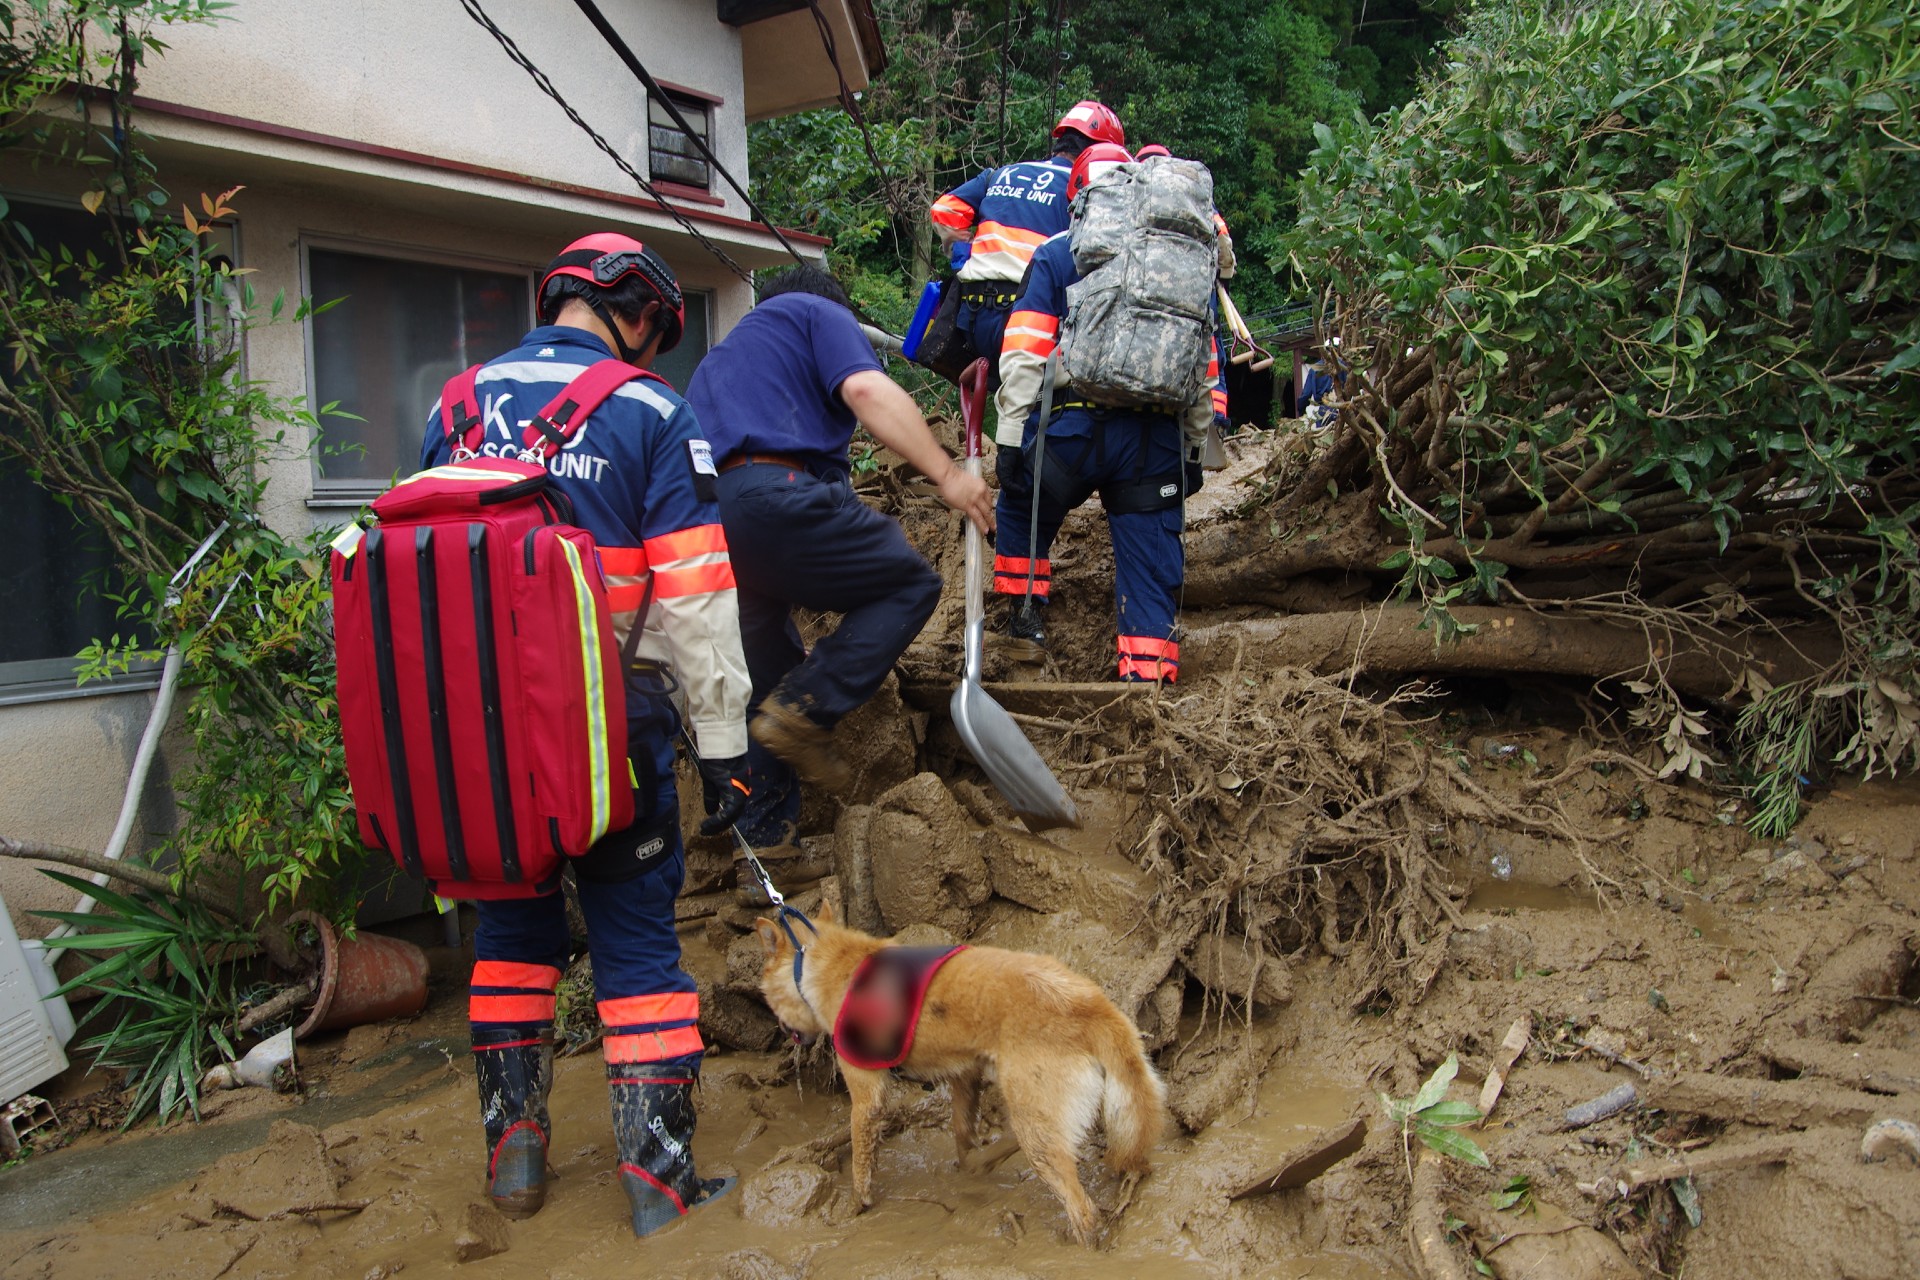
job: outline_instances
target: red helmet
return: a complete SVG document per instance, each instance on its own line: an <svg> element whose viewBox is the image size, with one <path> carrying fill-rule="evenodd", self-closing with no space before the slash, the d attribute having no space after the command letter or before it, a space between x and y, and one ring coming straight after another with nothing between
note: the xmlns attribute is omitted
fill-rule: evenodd
<svg viewBox="0 0 1920 1280"><path fill-rule="evenodd" d="M1134 158L1121 146L1104 142L1090 145L1081 152L1072 165L1067 186L1068 199L1072 200L1083 189L1114 166L1131 162Z"/></svg>
<svg viewBox="0 0 1920 1280"><path fill-rule="evenodd" d="M1124 129L1118 116L1109 108L1097 101L1087 100L1075 104L1057 123L1050 135L1056 138L1070 130L1079 132L1094 142L1125 146Z"/></svg>
<svg viewBox="0 0 1920 1280"><path fill-rule="evenodd" d="M684 296L671 269L660 256L637 239L615 232L598 232L576 239L554 258L541 277L537 294L537 312L543 323L550 323L567 296L583 296L609 326L614 329L595 293L614 286L629 276L638 276L661 302L661 354L673 349L681 339L685 327ZM548 292L549 284L559 278L577 279L594 288L584 292L575 287Z"/></svg>
<svg viewBox="0 0 1920 1280"><path fill-rule="evenodd" d="M1144 160L1155 157L1163 157L1172 158L1172 154L1168 148L1159 144L1148 144L1141 147L1135 155L1135 160Z"/></svg>

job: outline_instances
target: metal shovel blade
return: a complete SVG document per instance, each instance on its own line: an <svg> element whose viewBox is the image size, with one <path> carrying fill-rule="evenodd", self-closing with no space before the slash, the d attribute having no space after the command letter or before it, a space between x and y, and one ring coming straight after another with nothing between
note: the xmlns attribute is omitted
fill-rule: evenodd
<svg viewBox="0 0 1920 1280"><path fill-rule="evenodd" d="M969 670L951 697L950 714L965 746L999 792L1033 832L1061 826L1079 826L1076 806L1011 715L984 690L977 680L978 654L984 638L984 624L977 620L968 625L966 644L970 657Z"/></svg>

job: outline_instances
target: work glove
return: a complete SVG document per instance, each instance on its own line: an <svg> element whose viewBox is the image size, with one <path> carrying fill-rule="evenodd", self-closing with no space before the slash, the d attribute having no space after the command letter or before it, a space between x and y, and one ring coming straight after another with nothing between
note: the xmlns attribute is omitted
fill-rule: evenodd
<svg viewBox="0 0 1920 1280"><path fill-rule="evenodd" d="M1204 482L1204 470L1200 454L1200 450L1197 446L1186 449L1183 459L1183 491L1185 496L1191 496L1200 491Z"/></svg>
<svg viewBox="0 0 1920 1280"><path fill-rule="evenodd" d="M744 812L751 793L751 779L747 756L743 755L725 758L704 757L699 759L698 766L703 782L708 815L699 825L699 833L710 836L720 834L738 821Z"/></svg>

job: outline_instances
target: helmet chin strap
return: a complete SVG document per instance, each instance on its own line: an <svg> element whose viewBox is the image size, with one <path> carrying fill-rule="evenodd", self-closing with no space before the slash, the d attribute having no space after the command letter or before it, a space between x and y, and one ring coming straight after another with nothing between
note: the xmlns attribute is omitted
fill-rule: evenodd
<svg viewBox="0 0 1920 1280"><path fill-rule="evenodd" d="M619 358L630 365L643 353L647 344L647 335L643 327L641 335L641 346L637 349L628 345L613 314L603 301L596 299L584 300L608 331Z"/></svg>

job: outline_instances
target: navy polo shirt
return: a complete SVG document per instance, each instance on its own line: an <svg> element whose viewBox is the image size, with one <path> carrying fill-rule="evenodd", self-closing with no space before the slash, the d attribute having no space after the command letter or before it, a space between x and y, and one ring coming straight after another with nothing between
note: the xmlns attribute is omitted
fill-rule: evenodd
<svg viewBox="0 0 1920 1280"><path fill-rule="evenodd" d="M850 309L811 294L780 294L757 305L703 358L686 392L718 464L739 453L769 453L798 457L817 470L847 470L849 444L857 419L837 395L839 386L854 373L882 368Z"/></svg>

